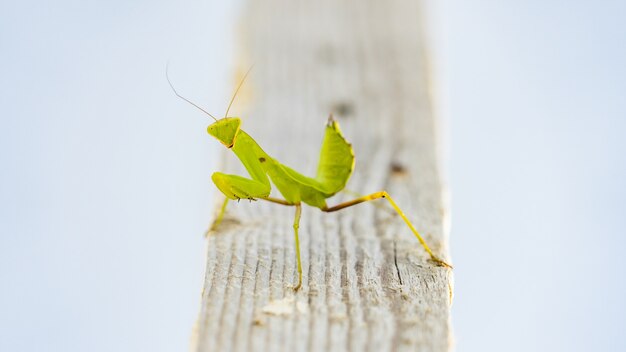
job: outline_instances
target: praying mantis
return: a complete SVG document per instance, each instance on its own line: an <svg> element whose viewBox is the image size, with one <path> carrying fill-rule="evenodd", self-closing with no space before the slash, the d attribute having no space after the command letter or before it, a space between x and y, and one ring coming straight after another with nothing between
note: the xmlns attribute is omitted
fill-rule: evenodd
<svg viewBox="0 0 626 352"><path fill-rule="evenodd" d="M170 81L166 70L166 75L170 86L176 95L213 118L214 122L208 126L207 132L228 149L232 150L246 169L250 178L216 172L212 174L212 180L220 192L226 197L218 215L209 232L217 229L223 218L229 200L262 200L285 206L295 207L295 213L293 226L297 264L298 282L293 290L298 291L302 285L302 267L298 232L303 203L328 213L338 211L361 203L383 198L387 200L395 211L400 216L428 254L433 262L440 266L451 268L453 267L436 256L392 197L384 190L355 198L355 199L332 206L327 205L326 200L344 189L354 169L355 155L351 145L344 137L337 121L330 115L327 122L321 148L316 177L308 177L283 164L265 152L253 138L241 128L241 119L237 117L229 117L228 113L238 92L250 71L245 74L232 97L223 118L218 119L194 103L179 94ZM270 197L272 183L284 198Z"/></svg>

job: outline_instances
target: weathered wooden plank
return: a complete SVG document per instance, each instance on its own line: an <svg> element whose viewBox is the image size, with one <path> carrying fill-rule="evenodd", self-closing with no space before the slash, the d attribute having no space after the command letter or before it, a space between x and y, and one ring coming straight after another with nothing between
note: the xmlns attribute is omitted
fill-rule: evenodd
<svg viewBox="0 0 626 352"><path fill-rule="evenodd" d="M286 164L314 175L325 121L329 112L334 111L346 136L353 144L357 158L355 173L347 188L363 194L387 189L414 222L437 254L447 258L447 245L444 224L445 208L438 166L436 124L431 105L420 2L405 0L380 1L328 0L249 0L243 19L241 69L253 62L256 66L241 97L245 102L233 110L244 118L243 128L254 137L267 152ZM261 202L231 204L227 218L218 232L209 237L206 279L202 299L202 305L192 349L196 351L388 351L392 350L447 351L451 345L450 316L452 274L448 269L434 266L400 218L391 214L383 200L378 207L366 204L328 215L308 207L303 211L300 235L304 273L304 286L297 294L291 289L297 281L292 229L294 209ZM233 155L226 155L224 169L228 172L246 174ZM329 204L350 198L345 193Z"/></svg>

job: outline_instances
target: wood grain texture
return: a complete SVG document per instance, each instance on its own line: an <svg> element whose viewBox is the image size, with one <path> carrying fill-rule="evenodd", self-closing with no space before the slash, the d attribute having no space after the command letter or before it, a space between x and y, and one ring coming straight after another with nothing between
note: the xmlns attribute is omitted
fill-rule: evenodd
<svg viewBox="0 0 626 352"><path fill-rule="evenodd" d="M412 0L372 1L340 0L249 0L244 12L240 42L241 69L253 62L255 67L231 116L243 116L243 127L272 156L303 173L314 176L326 118L333 110L347 139L352 142L356 155L356 170L347 188L365 194L386 189L406 212L436 254L448 261L444 206L438 161L436 123L432 110L422 16L419 2ZM330 215L306 206L303 210L300 235L304 275L302 289L296 293L291 289L297 282L292 224L295 209L260 201L231 203L222 227L208 238L208 255L201 309L192 344L193 351L448 351L451 347L450 307L452 298L452 271L435 266L400 218L394 215L384 200L377 201L378 206L363 204ZM248 176L232 154L226 154L223 171ZM342 193L328 202L330 206L354 197Z"/></svg>

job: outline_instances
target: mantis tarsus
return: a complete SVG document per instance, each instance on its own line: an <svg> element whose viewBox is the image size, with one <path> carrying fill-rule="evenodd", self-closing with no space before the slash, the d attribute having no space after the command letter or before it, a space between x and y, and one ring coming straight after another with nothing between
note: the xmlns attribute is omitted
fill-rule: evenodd
<svg viewBox="0 0 626 352"><path fill-rule="evenodd" d="M236 117L228 117L229 110L239 89L249 72L248 71L235 91L223 118L218 119L197 105L178 94L168 78L168 82L176 95L204 112L216 121L207 127L208 133L234 152L248 172L251 178L217 172L213 173L212 180L218 188L226 197L219 214L211 227L212 231L218 227L224 215L228 201L244 199L254 200L258 199L296 208L293 226L295 239L295 249L297 261L298 283L294 289L298 290L302 284L302 270L298 232L302 203L318 208L324 212L334 212L361 203L382 198L386 199L410 229L434 262L439 265L451 268L451 266L436 256L394 200L384 191L377 192L329 207L325 200L343 190L354 169L355 157L351 144L346 141L336 120L330 115L326 127L316 176L312 178L303 175L274 159L263 150L252 137L240 128L241 120ZM271 183L273 183L284 199L270 197Z"/></svg>

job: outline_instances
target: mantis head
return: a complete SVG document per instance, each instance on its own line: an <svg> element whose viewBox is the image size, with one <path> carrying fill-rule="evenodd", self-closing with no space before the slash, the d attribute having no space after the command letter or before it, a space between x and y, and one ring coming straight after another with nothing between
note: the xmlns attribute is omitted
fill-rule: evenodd
<svg viewBox="0 0 626 352"><path fill-rule="evenodd" d="M236 117L225 117L218 120L218 119L198 105L179 94L170 81L168 73L168 66L166 66L166 77L169 84L175 95L203 112L215 120L215 122L208 126L207 130L210 135L217 139L228 148L232 148L234 146L236 138L239 132L241 123L241 119ZM250 67L240 82L235 91L226 110L224 116L228 116L229 111L239 90L253 67Z"/></svg>
<svg viewBox="0 0 626 352"><path fill-rule="evenodd" d="M227 117L220 119L208 126L207 131L209 134L218 140L228 148L232 148L235 142L238 133L240 129L241 122L240 118L234 117Z"/></svg>

